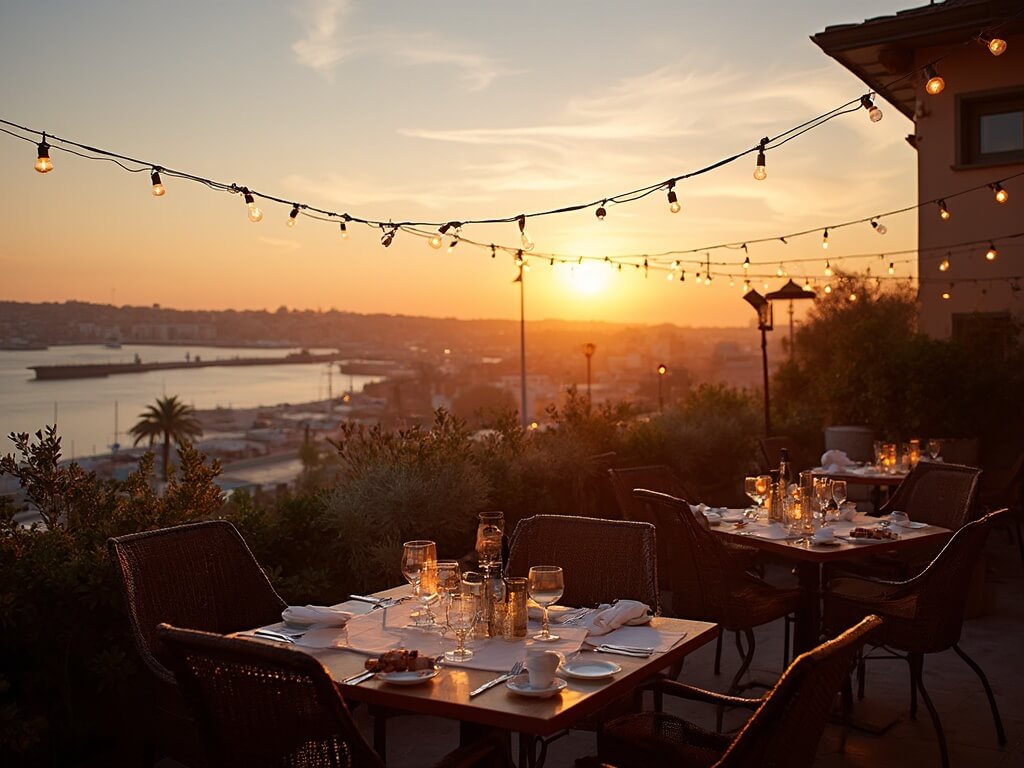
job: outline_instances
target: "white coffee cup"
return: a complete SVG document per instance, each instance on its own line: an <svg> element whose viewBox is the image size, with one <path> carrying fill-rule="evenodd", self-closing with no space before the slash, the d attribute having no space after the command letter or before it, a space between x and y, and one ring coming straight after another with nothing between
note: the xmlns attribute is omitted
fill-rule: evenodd
<svg viewBox="0 0 1024 768"><path fill-rule="evenodd" d="M909 522L909 517L906 512L898 511L892 511L889 516L891 523L898 525L904 525Z"/></svg>
<svg viewBox="0 0 1024 768"><path fill-rule="evenodd" d="M834 538L834 531L830 528L820 528L813 534L813 540L819 543L832 541Z"/></svg>
<svg viewBox="0 0 1024 768"><path fill-rule="evenodd" d="M550 687L554 681L556 671L562 660L561 656L556 652L548 650L536 650L530 649L527 654L525 665L529 678L530 687L536 689L545 689Z"/></svg>

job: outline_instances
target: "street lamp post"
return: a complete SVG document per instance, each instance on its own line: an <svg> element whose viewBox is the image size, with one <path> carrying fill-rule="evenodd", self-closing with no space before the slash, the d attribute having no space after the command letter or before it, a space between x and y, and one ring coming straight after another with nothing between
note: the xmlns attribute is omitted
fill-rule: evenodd
<svg viewBox="0 0 1024 768"><path fill-rule="evenodd" d="M513 282L519 283L520 291L520 367L521 389L521 425L525 430L529 423L527 412L527 389L525 343L525 314L524 291L524 265L519 263L517 276Z"/></svg>
<svg viewBox="0 0 1024 768"><path fill-rule="evenodd" d="M773 330L773 320L772 303L768 299L761 295L755 290L750 290L743 297L758 313L758 328L761 333L761 342L763 373L765 430L765 437L771 437L770 415L769 384L766 332Z"/></svg>
<svg viewBox="0 0 1024 768"><path fill-rule="evenodd" d="M658 391L659 413L663 412L664 403L663 392L663 381L668 369L664 364L660 364L657 368L658 380Z"/></svg>
<svg viewBox="0 0 1024 768"><path fill-rule="evenodd" d="M583 353L586 358L586 372L587 395L588 407L591 403L591 359L596 349L596 345L592 343L585 343L583 346Z"/></svg>
<svg viewBox="0 0 1024 768"><path fill-rule="evenodd" d="M792 360L794 352L794 308L793 304L794 300L811 299L816 298L816 294L808 288L803 288L790 279L781 289L767 294L765 298L772 301L779 299L788 299L789 331L789 355Z"/></svg>

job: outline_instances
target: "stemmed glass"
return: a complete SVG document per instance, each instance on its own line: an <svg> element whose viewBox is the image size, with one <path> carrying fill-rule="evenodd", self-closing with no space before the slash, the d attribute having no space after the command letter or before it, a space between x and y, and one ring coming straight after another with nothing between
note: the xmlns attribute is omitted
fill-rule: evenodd
<svg viewBox="0 0 1024 768"><path fill-rule="evenodd" d="M480 512L475 546L480 569L485 572L501 568L501 553L504 524L503 512Z"/></svg>
<svg viewBox="0 0 1024 768"><path fill-rule="evenodd" d="M441 602L447 616L451 596L459 592L461 588L461 575L458 561L452 560L439 560L436 565L437 575L437 591L441 598ZM442 635L447 627L447 621L442 627Z"/></svg>
<svg viewBox="0 0 1024 768"><path fill-rule="evenodd" d="M939 458L941 451L941 441L936 439L929 439L926 446L927 453L932 460L935 461Z"/></svg>
<svg viewBox="0 0 1024 768"><path fill-rule="evenodd" d="M764 496L758 492L758 476L748 476L744 478L744 493L753 501L754 506L746 509L743 514L746 519L755 519L757 515L757 509L763 504Z"/></svg>
<svg viewBox="0 0 1024 768"><path fill-rule="evenodd" d="M827 524L827 513L829 505L833 500L832 480L826 477L820 477L814 479L814 490L815 500L819 506L820 512L819 516L820 524L823 526Z"/></svg>
<svg viewBox="0 0 1024 768"><path fill-rule="evenodd" d="M437 587L437 574L436 569L437 559L435 542L427 540L415 540L404 543L401 565L403 575L409 583L413 585L415 596L422 605L419 615L414 622L414 626L433 626L434 617L426 603L436 595ZM429 591L427 595L422 594L425 588Z"/></svg>
<svg viewBox="0 0 1024 768"><path fill-rule="evenodd" d="M836 480L832 481L832 496L837 506L837 517L841 517L842 511L841 509L843 504L847 499L847 480Z"/></svg>
<svg viewBox="0 0 1024 768"><path fill-rule="evenodd" d="M468 595L473 598L477 613L477 621L481 617L484 605L484 588L485 584L483 575L477 572L467 571L461 575L461 590L463 594Z"/></svg>
<svg viewBox="0 0 1024 768"><path fill-rule="evenodd" d="M558 566L534 566L530 568L528 578L528 592L530 596L543 609L542 631L538 634L533 636L534 641L549 642L558 640L560 636L552 634L549 630L548 606L554 604L562 596L564 589L564 577L562 568Z"/></svg>
<svg viewBox="0 0 1024 768"><path fill-rule="evenodd" d="M446 651L444 655L446 660L456 662L465 661L473 657L473 652L465 647L466 638L473 630L477 621L477 600L473 595L460 593L451 595L448 609L447 626L454 631L457 641L457 647L453 650Z"/></svg>

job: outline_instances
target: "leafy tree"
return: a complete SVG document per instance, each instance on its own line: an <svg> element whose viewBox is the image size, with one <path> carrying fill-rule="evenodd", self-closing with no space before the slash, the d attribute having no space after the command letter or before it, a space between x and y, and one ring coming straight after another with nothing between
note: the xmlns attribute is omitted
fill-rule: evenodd
<svg viewBox="0 0 1024 768"><path fill-rule="evenodd" d="M202 429L197 419L193 408L179 401L176 395L157 399L155 404L149 406L139 417L139 421L128 432L133 436L135 446L147 438L151 447L157 439L163 439L163 470L165 481L169 475L170 451L171 442L186 443L202 435Z"/></svg>

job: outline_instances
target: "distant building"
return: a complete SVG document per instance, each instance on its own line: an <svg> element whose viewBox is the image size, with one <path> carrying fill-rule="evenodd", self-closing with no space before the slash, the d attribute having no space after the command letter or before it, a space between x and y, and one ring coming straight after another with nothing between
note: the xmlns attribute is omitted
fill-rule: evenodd
<svg viewBox="0 0 1024 768"><path fill-rule="evenodd" d="M920 330L938 338L983 334L999 337L1008 332L1011 316L1024 306L1019 294L1024 264L1024 239L1004 239L1024 229L1024 185L1019 178L1002 184L1010 198L1003 205L994 200L996 189L982 189L947 200L943 217L939 199L1024 171L1024 19L1021 0L949 0L854 24L834 25L811 37L824 51L856 75L914 125L907 143L917 151L919 201L926 204L919 209ZM944 90L934 95L926 92L923 70L930 63L945 82ZM985 35L1006 41L1006 50L996 56L989 50ZM987 255L990 240L997 245L997 256Z"/></svg>
<svg viewBox="0 0 1024 768"><path fill-rule="evenodd" d="M211 341L217 339L216 326L205 324L139 323L135 323L130 326L130 340L138 342L179 342L184 341L188 342Z"/></svg>

